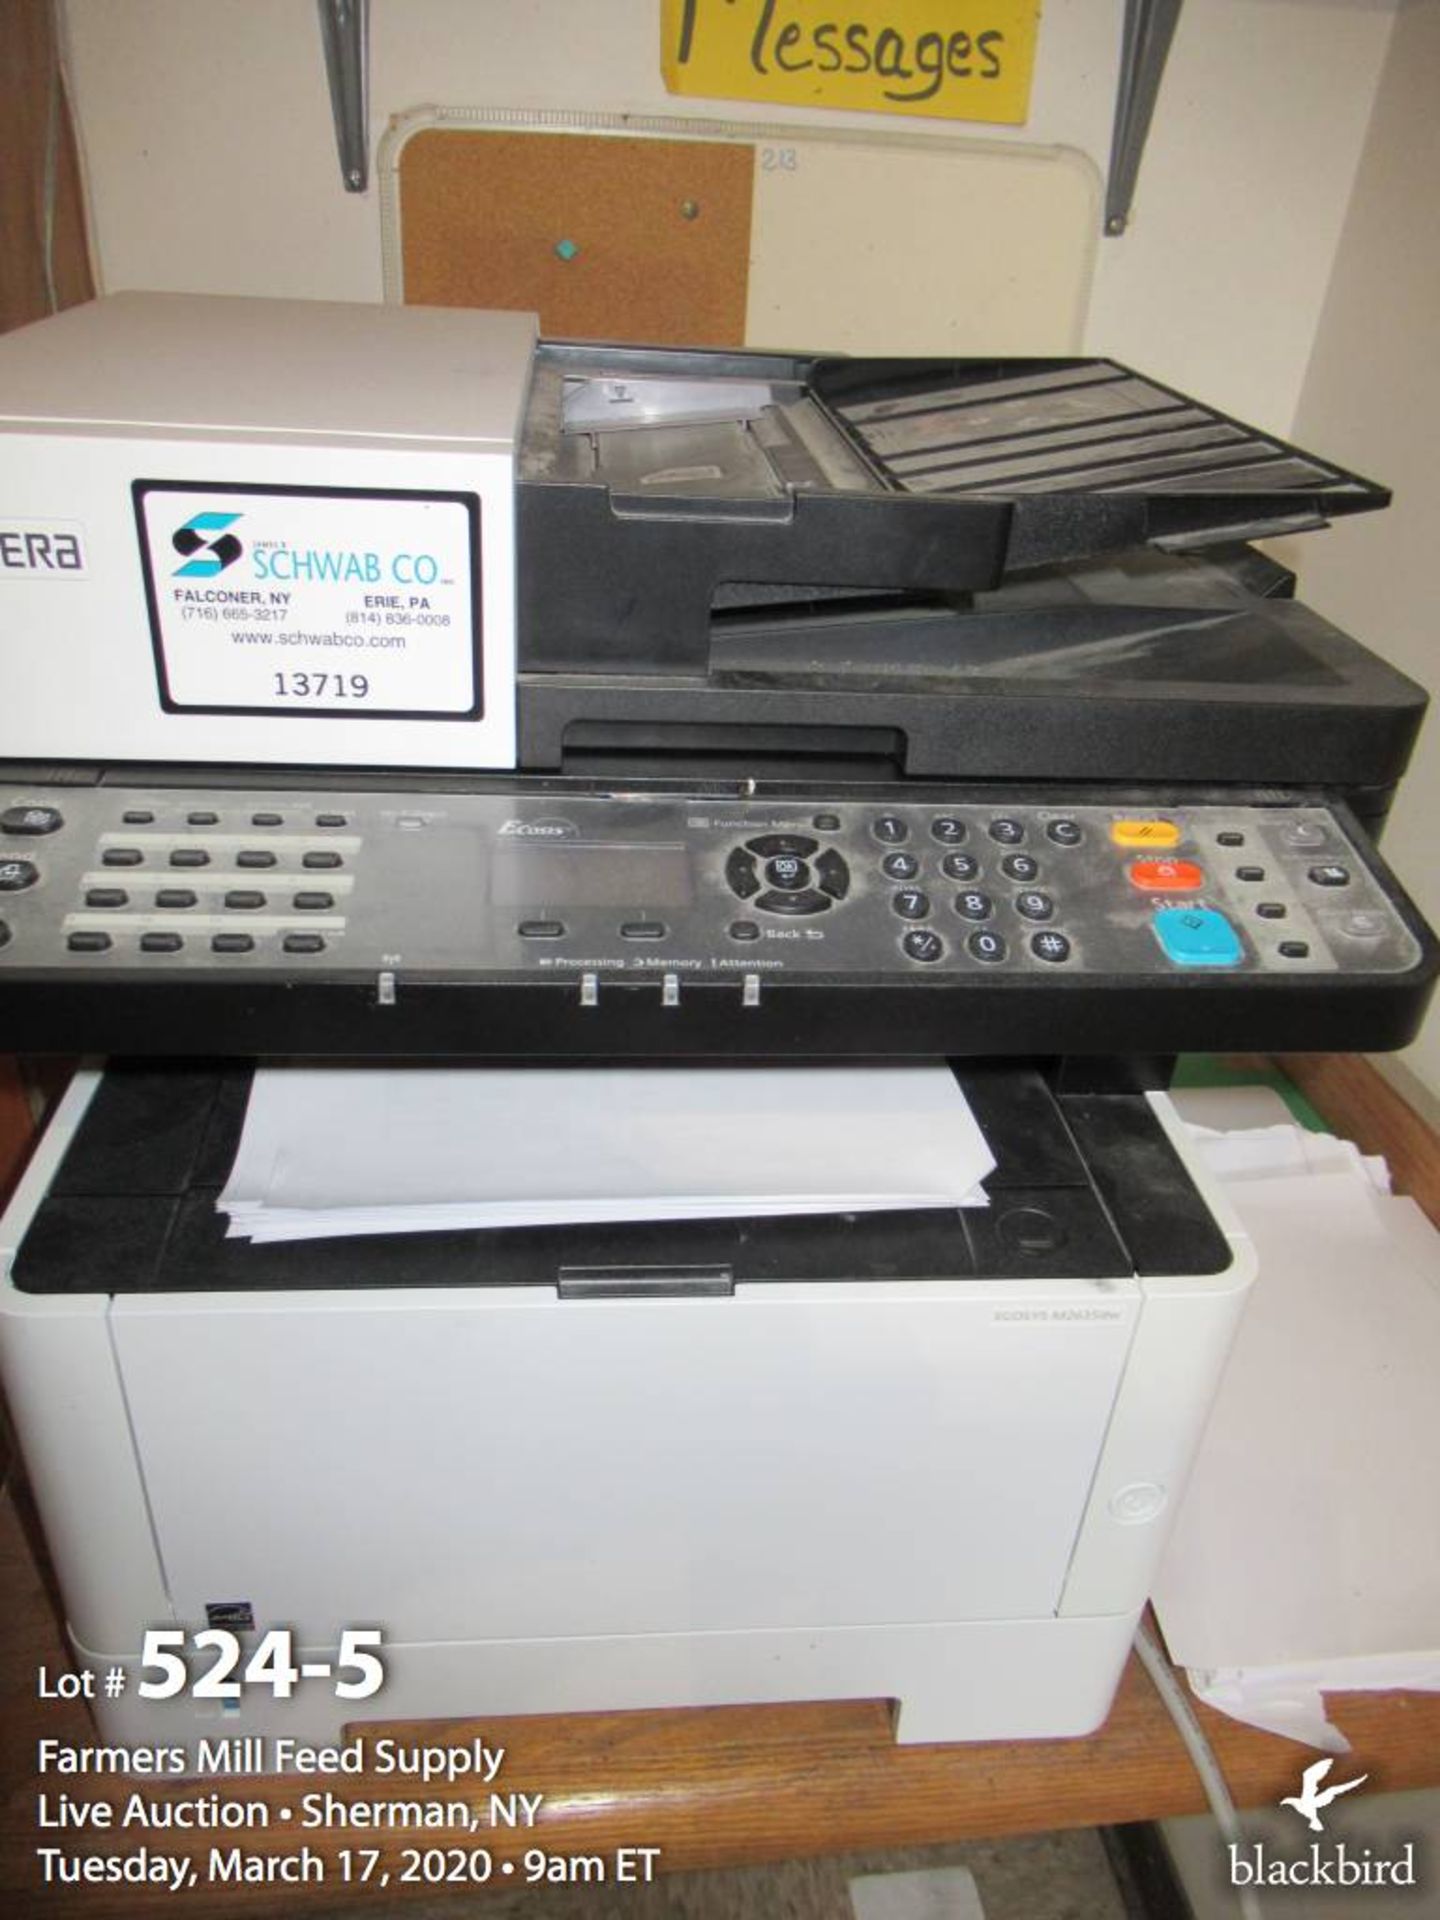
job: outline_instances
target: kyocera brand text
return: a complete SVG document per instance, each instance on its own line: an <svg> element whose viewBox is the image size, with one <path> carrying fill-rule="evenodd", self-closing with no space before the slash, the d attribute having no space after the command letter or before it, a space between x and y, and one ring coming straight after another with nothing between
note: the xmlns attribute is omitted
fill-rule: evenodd
<svg viewBox="0 0 1440 1920"><path fill-rule="evenodd" d="M392 582L400 586L432 585L441 579L440 562L431 554L400 552L386 558L372 550L297 548L280 544L254 547L252 558L256 579L283 582Z"/></svg>
<svg viewBox="0 0 1440 1920"><path fill-rule="evenodd" d="M86 570L80 539L73 532L56 532L23 525L18 527L0 526L0 570L33 574L80 573Z"/></svg>

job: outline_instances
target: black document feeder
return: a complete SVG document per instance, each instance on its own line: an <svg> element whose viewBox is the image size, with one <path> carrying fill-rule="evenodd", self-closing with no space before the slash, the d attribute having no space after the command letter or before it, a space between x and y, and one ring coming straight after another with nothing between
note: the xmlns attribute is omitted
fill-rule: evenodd
<svg viewBox="0 0 1440 1920"><path fill-rule="evenodd" d="M1388 504L1385 490L1107 361L875 361L545 344L540 348L521 442L517 496L520 762L532 772L773 775L779 777L1091 782L1327 788L1374 830L1383 819L1426 707L1423 690L1293 598L1293 574L1245 542Z"/></svg>
<svg viewBox="0 0 1440 1920"><path fill-rule="evenodd" d="M1337 515L1387 505L1385 490L1105 360L889 361L552 345L540 347L522 438L518 495L518 552L523 664L532 671L704 672L709 658L711 615L778 599L853 595L956 596L991 590L1022 572L1150 546L1209 546L1316 526Z"/></svg>
<svg viewBox="0 0 1440 1920"><path fill-rule="evenodd" d="M113 1061L18 1252L13 1281L22 1292L145 1294L342 1288L558 1285L562 1298L710 1294L765 1282L1092 1278L1218 1273L1230 1263L1230 1250L1143 1095L1056 1092L1032 1064L1012 1061L957 1064L956 1075L996 1159L986 1208L449 1231L268 1244L226 1239L216 1202L237 1151L252 1075L245 1063Z"/></svg>

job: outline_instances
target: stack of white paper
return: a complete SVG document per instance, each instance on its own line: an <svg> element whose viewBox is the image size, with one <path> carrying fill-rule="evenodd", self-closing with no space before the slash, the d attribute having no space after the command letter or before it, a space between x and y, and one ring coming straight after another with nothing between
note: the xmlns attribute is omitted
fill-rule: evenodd
<svg viewBox="0 0 1440 1920"><path fill-rule="evenodd" d="M1335 1752L1347 1745L1324 1711L1325 1691L1440 1687L1440 1537L1434 1463L1440 1451L1440 1238L1411 1201L1389 1196L1381 1168L1344 1143L1285 1127L1200 1138L1200 1151L1221 1169L1229 1199L1258 1246L1259 1273L1156 1584L1155 1606L1170 1651L1203 1699L1239 1719Z"/></svg>
<svg viewBox="0 0 1440 1920"><path fill-rule="evenodd" d="M558 1069L261 1067L255 1075L239 1153L218 1206L230 1216L229 1233L259 1241L479 1227L985 1205L980 1183L995 1162L950 1070L936 1064L901 1068Z"/></svg>

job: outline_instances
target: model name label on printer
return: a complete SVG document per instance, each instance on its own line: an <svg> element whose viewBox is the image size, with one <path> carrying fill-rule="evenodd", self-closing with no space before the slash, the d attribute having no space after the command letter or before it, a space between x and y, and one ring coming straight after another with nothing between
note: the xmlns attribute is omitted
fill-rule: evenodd
<svg viewBox="0 0 1440 1920"><path fill-rule="evenodd" d="M81 528L77 522L59 520L24 519L0 521L0 576L19 575L37 579L74 579L85 576L87 569Z"/></svg>
<svg viewBox="0 0 1440 1920"><path fill-rule="evenodd" d="M477 717L482 710L476 582L479 576L478 501L470 495L269 489L137 482L134 491L161 702L169 711L260 712L317 717Z"/></svg>

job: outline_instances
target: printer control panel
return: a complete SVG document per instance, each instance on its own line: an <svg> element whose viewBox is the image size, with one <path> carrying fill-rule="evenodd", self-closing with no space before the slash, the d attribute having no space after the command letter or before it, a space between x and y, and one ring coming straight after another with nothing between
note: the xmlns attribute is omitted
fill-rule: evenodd
<svg viewBox="0 0 1440 1920"><path fill-rule="evenodd" d="M0 788L0 972L257 973L475 977L572 975L589 984L636 973L667 977L678 995L696 978L855 975L889 978L1106 977L1110 980L1403 973L1421 962L1421 941L1363 843L1326 804L1148 803L986 797L739 798L657 791L542 790L518 783L508 790L432 792L65 787Z"/></svg>

